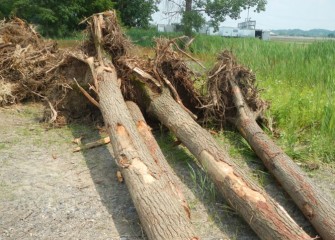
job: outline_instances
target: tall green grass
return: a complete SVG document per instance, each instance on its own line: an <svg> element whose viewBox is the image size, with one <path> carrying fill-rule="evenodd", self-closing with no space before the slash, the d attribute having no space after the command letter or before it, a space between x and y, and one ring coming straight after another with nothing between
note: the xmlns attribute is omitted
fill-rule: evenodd
<svg viewBox="0 0 335 240"><path fill-rule="evenodd" d="M151 28L152 29L145 29L132 28L124 30L126 33L134 43L144 47L154 47L155 45L154 38L159 37L164 37L171 38L175 37L182 36L182 33L177 33L179 32L173 33L169 33L159 32L155 29Z"/></svg>
<svg viewBox="0 0 335 240"><path fill-rule="evenodd" d="M240 45L234 46L233 50L242 63L255 70L258 77L258 84L265 89L262 96L271 102L271 107L268 114L273 117L278 126L281 131L281 136L279 140L289 154L294 158L315 160L317 159L329 162L335 160L335 68L335 42L331 41L323 42L317 42L305 45L290 43L258 42L242 40Z"/></svg>
<svg viewBox="0 0 335 240"><path fill-rule="evenodd" d="M276 126L280 131L280 136L276 140L292 158L296 158L300 161L312 161L335 162L335 156L335 41L325 41L302 44L303 43L264 41L257 39L226 38L215 36L198 35L190 50L210 68L219 52L225 49L232 50L240 63L252 69L256 74L259 86L263 89L262 97L269 101L271 106L267 114L272 117ZM147 40L159 35L156 31L146 32L139 30L135 32L131 32L132 38L136 39L135 35L143 37L148 36ZM152 42L146 41L147 46L152 46Z"/></svg>

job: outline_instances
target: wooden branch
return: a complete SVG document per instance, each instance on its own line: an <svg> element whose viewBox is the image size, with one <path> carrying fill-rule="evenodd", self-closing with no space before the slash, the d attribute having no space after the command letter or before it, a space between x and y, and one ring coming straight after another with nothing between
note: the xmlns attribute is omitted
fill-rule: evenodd
<svg viewBox="0 0 335 240"><path fill-rule="evenodd" d="M124 61L125 65L130 69L139 75L143 78L149 80L157 86L157 87L161 88L162 86L156 79L149 74L138 67L134 66L133 64L128 61Z"/></svg>
<svg viewBox="0 0 335 240"><path fill-rule="evenodd" d="M83 88L81 87L75 78L74 79L74 80L80 90L89 101L94 105L99 108L100 108L100 106L98 102Z"/></svg>
<svg viewBox="0 0 335 240"><path fill-rule="evenodd" d="M181 98L180 98L178 93L177 91L171 83L167 78L163 77L163 79L165 83L170 90L174 98L178 104L180 104L183 109L195 120L197 119L197 116L190 111L190 110L186 108L182 102Z"/></svg>
<svg viewBox="0 0 335 240"><path fill-rule="evenodd" d="M47 122L50 123L54 123L56 121L58 114L56 110L55 109L52 104L47 97L40 94L34 91L30 90L30 88L28 86L24 85L26 87L34 94L37 96L41 97L43 100L47 102L51 111L51 117L49 121Z"/></svg>
<svg viewBox="0 0 335 240"><path fill-rule="evenodd" d="M103 138L93 142L85 144L86 145L79 146L73 149L73 152L78 152L84 150L95 148L110 143L110 137L106 137L104 138Z"/></svg>
<svg viewBox="0 0 335 240"><path fill-rule="evenodd" d="M52 112L51 116L51 120L50 118L49 123L52 123L56 121L58 114L57 112L49 100L46 98L46 100Z"/></svg>
<svg viewBox="0 0 335 240"><path fill-rule="evenodd" d="M132 66L132 65L130 62L126 61L124 61L125 65L143 78L146 79L150 80L151 82L155 83L156 86L161 88L162 86L157 80L148 73L141 69L137 67ZM176 101L194 120L198 119L196 118L198 117L194 114L184 106L176 90L171 83L167 78L163 77L163 80L167 86L171 91ZM156 70L156 75L158 75L157 71Z"/></svg>
<svg viewBox="0 0 335 240"><path fill-rule="evenodd" d="M191 59L195 62L205 70L206 70L206 67L201 63L200 62L200 61L196 59L192 56L181 49L180 49L178 45L174 42L174 44L178 51L179 51L183 54L187 56L187 57Z"/></svg>

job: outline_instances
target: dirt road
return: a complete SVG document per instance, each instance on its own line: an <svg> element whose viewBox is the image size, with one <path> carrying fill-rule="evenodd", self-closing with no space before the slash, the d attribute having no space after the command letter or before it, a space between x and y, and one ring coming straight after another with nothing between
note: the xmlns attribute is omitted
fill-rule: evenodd
<svg viewBox="0 0 335 240"><path fill-rule="evenodd" d="M37 104L15 106L0 110L0 239L118 239L127 240L146 239L139 222L137 214L125 185L117 181L115 174L117 169L110 153L110 149L106 146L78 153L72 153L73 145L70 141L76 137L84 136L84 141L89 142L100 138L98 131L93 126L73 124L62 128L48 128L39 122L42 115L42 106ZM192 210L192 222L199 235L205 240L224 239L258 239L249 227L232 211L225 204L223 200L216 196L212 202L202 193L209 183L205 176L198 175L199 171L189 155L178 149L184 163L174 162L173 167L177 175L182 179L184 192ZM318 170L314 177L320 186L332 194L334 200L335 191L334 168L326 171ZM286 205L301 223L303 227L310 228L309 224L304 221L299 211L294 209L290 200L281 192L272 192L273 196L283 199ZM170 150L165 150L167 156ZM265 188L273 189L270 185ZM190 171L190 166L195 172Z"/></svg>

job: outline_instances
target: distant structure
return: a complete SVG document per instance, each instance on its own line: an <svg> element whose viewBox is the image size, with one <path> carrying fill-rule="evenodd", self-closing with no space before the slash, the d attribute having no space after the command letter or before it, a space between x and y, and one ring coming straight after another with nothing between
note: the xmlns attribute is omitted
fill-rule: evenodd
<svg viewBox="0 0 335 240"><path fill-rule="evenodd" d="M248 18L243 22L239 23L237 27L231 27L223 26L219 27L219 31L215 32L214 33L214 28L207 24L202 27L199 32L204 34L211 35L217 35L225 37L238 37L242 38L246 37L253 38L258 38L264 40L269 40L270 38L270 31L260 29L256 29L256 21L252 21L250 20L252 19Z"/></svg>
<svg viewBox="0 0 335 240"><path fill-rule="evenodd" d="M176 26L171 24L157 24L157 30L160 32L175 32L176 30Z"/></svg>
<svg viewBox="0 0 335 240"><path fill-rule="evenodd" d="M250 18L246 18L244 22L238 23L238 27L229 27L223 26L219 27L219 30L215 32L214 27L210 26L210 23L205 24L198 32L204 34L209 35L216 35L225 37L248 38L258 38L264 40L269 40L270 38L270 31L260 29L256 29L256 21L252 21ZM172 32L176 31L176 24L169 25L163 24L158 24L156 29L160 32Z"/></svg>
<svg viewBox="0 0 335 240"><path fill-rule="evenodd" d="M255 31L256 27L256 21L251 21L251 18L246 18L244 22L238 23L238 28L241 29L254 29Z"/></svg>

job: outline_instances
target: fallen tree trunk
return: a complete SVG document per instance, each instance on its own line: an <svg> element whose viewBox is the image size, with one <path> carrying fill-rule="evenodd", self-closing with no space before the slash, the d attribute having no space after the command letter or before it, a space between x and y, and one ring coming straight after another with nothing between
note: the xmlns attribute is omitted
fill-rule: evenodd
<svg viewBox="0 0 335 240"><path fill-rule="evenodd" d="M208 110L209 115L214 115L216 119L229 121L239 130L241 134L249 143L256 153L263 161L265 165L281 184L305 215L310 221L322 238L328 240L335 239L335 209L330 201L326 199L325 195L318 190L311 181L287 155L261 130L256 121L267 107L267 103L260 98L259 91L256 86L255 77L252 71L238 64L232 53L227 50L218 55L218 62L211 71L207 85L207 89L209 93L209 102L211 106Z"/></svg>
<svg viewBox="0 0 335 240"><path fill-rule="evenodd" d="M102 28L106 25L102 22L104 14L115 14L112 12L106 12L106 13L94 15L90 21L91 31L94 41L97 58L93 63L91 58L86 60L92 72L93 79L95 83L95 89L99 98L99 105L111 142L116 162L120 168L139 216L142 225L149 239L155 240L159 239L163 240L167 239L176 240L174 239L196 240L195 234L191 226L189 219L172 188L168 176L157 163L151 154L138 131L136 126L124 100L121 92L115 68L111 61L104 57L100 45Z"/></svg>
<svg viewBox="0 0 335 240"><path fill-rule="evenodd" d="M106 126L107 126L117 164L121 167L121 170L144 229L149 239L172 239L196 239L189 220L177 198L166 175L152 157L140 135L126 106L119 88L117 84L116 74L103 71L103 72L96 74L100 77L98 94L100 99L99 104Z"/></svg>
<svg viewBox="0 0 335 240"><path fill-rule="evenodd" d="M237 112L237 119L233 121L236 127L247 141L255 152L261 159L267 168L275 177L291 197L324 240L331 240L335 239L335 209L333 203L321 192L317 188L309 178L305 174L282 149L277 146L264 132L259 126L256 121L255 116L249 108L243 97L240 89L236 83L232 80L230 80L232 91Z"/></svg>
<svg viewBox="0 0 335 240"><path fill-rule="evenodd" d="M173 191L178 198L186 213L190 219L190 210L188 204L182 191L179 187L181 183L178 177L174 173L167 161L158 144L151 131L151 128L147 124L141 111L137 105L134 102L128 101L126 103L129 110L131 114L139 132L143 140L150 152L156 164L160 167L162 171L167 177Z"/></svg>
<svg viewBox="0 0 335 240"><path fill-rule="evenodd" d="M245 176L248 174L240 170L229 158L226 152L222 149L208 132L195 122L189 114L185 112L181 106L172 98L167 89L163 90L163 94L153 94L147 87L146 91L151 101L147 111L153 114L179 138L183 143L199 161L199 162L206 170L211 178L227 201L245 220L258 235L262 239L278 239L302 240L311 239L289 216L284 209L272 199L250 179Z"/></svg>

